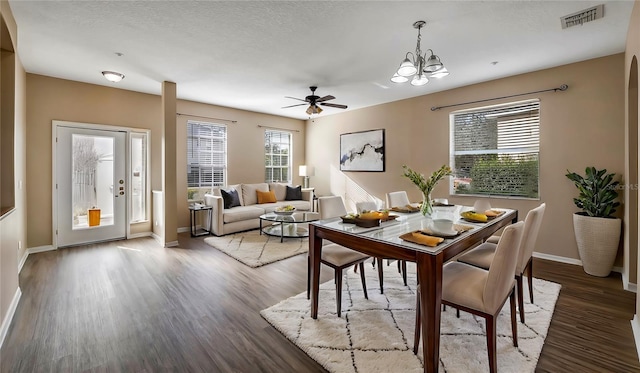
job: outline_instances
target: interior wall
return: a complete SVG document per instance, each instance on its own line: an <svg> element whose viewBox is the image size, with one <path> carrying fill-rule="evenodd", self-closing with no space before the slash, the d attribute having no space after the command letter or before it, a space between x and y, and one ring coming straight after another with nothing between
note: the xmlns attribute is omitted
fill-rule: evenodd
<svg viewBox="0 0 640 373"><path fill-rule="evenodd" d="M51 120L60 120L147 129L151 130L150 177L151 190L161 190L162 113L160 96L54 78L35 74L27 74L27 114L29 146L27 150L28 180L27 195L29 202L27 213L29 221L27 244L29 248L52 245L52 207ZM264 129L257 126L263 125L293 130L294 137L294 170L304 162L304 121L183 100L177 100L177 112L199 116L237 120L237 123L221 122L228 124L228 159L229 183L264 182ZM178 170L176 177L178 219L177 226L181 228L189 226L186 179L186 121L188 117L179 115L177 119L176 148L176 162ZM150 222L138 231L131 233L151 232ZM192 117L196 120L216 122L218 120L196 117ZM301 184L302 180L295 172L294 183Z"/></svg>
<svg viewBox="0 0 640 373"><path fill-rule="evenodd" d="M624 153L625 135L623 82L624 78L624 53L506 78L335 115L317 117L307 122L307 163L316 166L316 176L310 179L318 195L343 195L348 206L352 206L356 198L364 198L367 194L385 202L385 192L405 189L412 201L421 201L420 191L407 179L403 177L401 165L405 164L426 174L449 162L449 113L456 110L533 98L541 99L540 200L488 198L492 206L518 209L522 220L528 211L543 202L548 203L536 250L541 253L572 259L579 259L573 229L572 214L577 211L572 199L578 194L575 185L565 177L567 170L583 173L586 166L593 166L620 174L624 174L625 160ZM385 128L386 172L339 172L339 150L340 134L379 128ZM550 92L432 111L431 107L505 96L557 87L566 83L570 88L564 92ZM449 196L447 182L440 182L433 193L433 198L444 197L457 204L472 205L477 197ZM623 263L621 250L617 264Z"/></svg>
<svg viewBox="0 0 640 373"><path fill-rule="evenodd" d="M305 140L304 121L295 119L228 108L215 106L189 101L179 100L177 112L183 114L178 116L177 153L177 165L186 165L187 159L187 148L186 131L187 121L191 120L223 124L227 126L227 143L228 185L243 183L260 183L265 181L264 154L264 136L266 128L286 130L292 132L293 142L293 167L292 184L297 185L302 185L302 177L298 177L298 166L305 163ZM187 197L187 171L177 173L178 189L178 226L183 228L189 226L189 215Z"/></svg>
<svg viewBox="0 0 640 373"><path fill-rule="evenodd" d="M625 202L627 206L625 210L624 233L625 243L625 274L629 283L637 283L638 243L638 191L639 187L638 178L638 156L639 152L638 145L639 138L638 127L638 69L637 58L633 56L628 72L626 105L627 109L626 127L627 129L627 141L628 145L625 157L627 161L628 179L625 198Z"/></svg>
<svg viewBox="0 0 640 373"><path fill-rule="evenodd" d="M26 163L24 158L26 145L25 134L26 123L25 118L25 72L17 52L13 60L14 79L15 85L13 93L14 99L13 108L8 108L14 111L14 170L15 209L0 219L0 345L2 342L3 332L6 332L12 311L11 307L17 305L13 302L18 300L19 293L18 272L18 262L24 252L20 247L25 241L26 212L25 214L26 199L24 187ZM13 44L11 50L17 51L17 28L7 1L0 1L0 14L10 35L9 41ZM3 35L3 43L8 41Z"/></svg>

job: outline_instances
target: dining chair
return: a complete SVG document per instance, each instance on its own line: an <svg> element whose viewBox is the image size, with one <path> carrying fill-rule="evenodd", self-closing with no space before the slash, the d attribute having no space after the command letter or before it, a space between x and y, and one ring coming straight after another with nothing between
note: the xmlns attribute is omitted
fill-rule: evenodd
<svg viewBox="0 0 640 373"><path fill-rule="evenodd" d="M360 275L365 299L368 299L364 269L364 261L371 257L367 255L344 247L326 240L324 240L320 262L334 269L335 278L336 296L337 315L341 318L341 306L343 275L343 270L355 265L359 265L360 271ZM346 215L346 209L340 196L318 197L318 207L321 220ZM310 258L308 255L307 282L307 299L310 299Z"/></svg>
<svg viewBox="0 0 640 373"><path fill-rule="evenodd" d="M359 214L363 211L367 211L378 210L377 202L369 201L362 202L356 202L356 210ZM383 294L384 293L383 280L383 270L382 263L384 258L380 257L374 258L374 263L377 263L378 269L378 274L380 286L380 293ZM407 272L406 261L402 260L397 261L398 266L398 270L402 275L405 287L407 285ZM392 261L388 259L388 264Z"/></svg>
<svg viewBox="0 0 640 373"><path fill-rule="evenodd" d="M544 213L547 204L543 203L541 205L529 211L524 221L524 233L519 248L518 260L515 271L515 277L517 285L517 291L518 305L520 316L520 322L525 323L523 284L523 276L526 269L526 274L528 282L530 301L533 305L534 300L533 295L533 272L532 268L533 264L532 256ZM489 269L494 258L496 249L496 245L501 236L491 236L486 242L470 250L458 258L457 260L461 262L485 269Z"/></svg>
<svg viewBox="0 0 640 373"><path fill-rule="evenodd" d="M518 249L523 234L524 222L518 222L506 227L498 243L495 251L494 260L490 268L486 270L456 261L450 262L443 267L442 274L442 303L484 318L486 328L487 348L490 372L497 372L496 344L497 342L496 325L497 318L508 297L510 302L512 337L514 347L518 347L517 336L517 327L515 303L515 281L513 276L518 258ZM417 353L420 340L421 317L420 290L418 285L416 308L416 313L414 347L414 353Z"/></svg>
<svg viewBox="0 0 640 373"><path fill-rule="evenodd" d="M387 208L390 209L394 207L403 207L410 204L410 202L406 191L397 191L395 192L390 192L386 194L386 200Z"/></svg>

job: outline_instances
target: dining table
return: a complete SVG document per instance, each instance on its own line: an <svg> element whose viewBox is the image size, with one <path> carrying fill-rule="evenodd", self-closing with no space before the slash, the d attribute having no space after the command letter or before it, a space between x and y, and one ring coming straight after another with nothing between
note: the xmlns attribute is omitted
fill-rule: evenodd
<svg viewBox="0 0 640 373"><path fill-rule="evenodd" d="M426 246L403 240L399 237L408 233L433 229L433 219L420 213L391 213L398 216L375 227L365 227L344 223L341 218L324 219L309 223L309 252L311 283L311 315L314 320L318 317L320 270L323 240L327 240L351 249L376 257L403 260L417 263L417 281L420 285L421 319L424 372L438 372L439 359L441 308L443 265L459 254L481 243L500 229L518 220L518 211L513 209L495 209L501 211L500 215L485 222L472 222L463 220L458 216L454 217L454 224L464 225L466 230L455 236L447 238L435 247ZM456 211L472 210L472 207L456 206Z"/></svg>

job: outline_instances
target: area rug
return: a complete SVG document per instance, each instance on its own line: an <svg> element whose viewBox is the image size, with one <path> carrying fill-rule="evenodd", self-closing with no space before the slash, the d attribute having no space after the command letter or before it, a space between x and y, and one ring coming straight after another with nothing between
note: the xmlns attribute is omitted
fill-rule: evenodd
<svg viewBox="0 0 640 373"><path fill-rule="evenodd" d="M261 266L300 254L308 252L308 238L285 238L283 243L280 242L280 237L270 236L264 234L260 235L258 230L251 231L233 234L217 237L209 237L204 239L205 243L221 251L248 266L253 268Z"/></svg>
<svg viewBox="0 0 640 373"><path fill-rule="evenodd" d="M422 355L422 345L417 356L412 353L413 346L415 314L415 265L408 262L409 286L405 287L395 266L385 266L384 279L384 294L380 294L376 270L366 265L366 281L369 299L364 299L359 275L351 269L347 272L342 301L342 318L336 316L335 291L333 281L322 284L320 290L318 320L310 318L310 302L303 293L283 301L261 312L262 316L292 342L329 371L334 373L379 372L423 372ZM518 349L512 346L509 306L508 302L498 318L497 341L498 372L534 372L547 332L560 290L559 284L534 278L534 304L528 303L528 289L525 282L525 324L518 323ZM441 317L440 371L449 373L460 372L489 372L484 319L461 311L459 320L454 310L448 307Z"/></svg>

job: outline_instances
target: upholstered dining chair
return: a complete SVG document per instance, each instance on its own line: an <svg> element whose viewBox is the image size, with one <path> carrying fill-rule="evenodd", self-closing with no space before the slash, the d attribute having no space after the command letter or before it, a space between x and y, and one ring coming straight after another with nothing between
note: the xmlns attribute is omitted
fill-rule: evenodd
<svg viewBox="0 0 640 373"><path fill-rule="evenodd" d="M516 264L515 276L517 287L518 306L520 315L520 322L525 323L523 284L523 276L526 269L528 282L530 301L533 305L533 272L532 267L533 265L532 256L544 213L547 204L543 203L541 205L529 211L524 221L524 230L523 237L520 244L517 265ZM499 240L500 236L491 236L486 242L476 247L459 257L457 260L484 269L489 269L494 258L497 243Z"/></svg>
<svg viewBox="0 0 640 373"><path fill-rule="evenodd" d="M487 347L490 372L497 372L496 342L497 344L496 325L497 318L508 297L510 304L511 321L513 345L517 348L517 327L515 303L515 281L513 276L518 258L518 249L523 234L524 222L519 222L506 227L498 243L495 251L494 260L490 268L486 270L456 261L450 262L443 267L442 278L442 303L484 318L486 326ZM414 343L414 353L417 353L420 337L421 320L420 291L418 286L418 292L416 308L416 323Z"/></svg>
<svg viewBox="0 0 640 373"><path fill-rule="evenodd" d="M395 192L390 192L386 194L386 200L387 208L390 209L394 207L403 207L410 204L410 202L406 191L397 191Z"/></svg>
<svg viewBox="0 0 640 373"><path fill-rule="evenodd" d="M365 211L379 210L376 202L370 201L365 201L363 202L356 202L356 209L358 213ZM384 291L383 284L383 270L382 263L384 258L380 257L374 258L374 263L377 263L378 269L378 274L380 286L380 292L382 295ZM398 260L398 270L403 276L404 285L407 286L407 278L406 261L402 260Z"/></svg>
<svg viewBox="0 0 640 373"><path fill-rule="evenodd" d="M334 243L324 240L320 262L334 269L335 279L337 315L341 318L341 301L343 277L343 270L355 265L359 265L364 297L368 299L364 269L364 261L371 257L354 250L349 249ZM346 215L346 209L340 196L318 197L318 206L321 220ZM310 299L310 259L308 256L307 281L307 298Z"/></svg>

